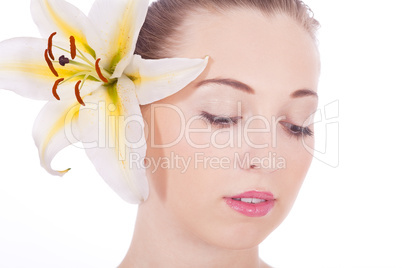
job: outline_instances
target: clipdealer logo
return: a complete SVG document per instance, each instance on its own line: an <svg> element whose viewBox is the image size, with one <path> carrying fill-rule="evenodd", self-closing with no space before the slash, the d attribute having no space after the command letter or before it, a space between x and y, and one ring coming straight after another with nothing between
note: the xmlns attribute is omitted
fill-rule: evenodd
<svg viewBox="0 0 402 268"><path fill-rule="evenodd" d="M315 143L314 148L311 147L305 142L304 137L302 140L304 147L314 158L323 163L331 167L335 168L339 166L340 160L339 123L340 111L339 100L328 103L322 108L317 110L308 120L314 119Z"/></svg>
<svg viewBox="0 0 402 268"><path fill-rule="evenodd" d="M270 147L277 148L277 131L281 120L285 120L286 116L272 117L270 121L262 116L255 116L248 118L243 127L239 125L215 130L209 125L205 128L191 128L191 123L200 117L191 118L187 121L183 112L177 106L166 104L160 104L152 106L151 115L154 115L156 109L170 109L176 112L180 120L180 131L175 140L167 144L156 144L154 140L155 136L154 129L154 120L151 119L151 129L143 119L141 114L134 114L127 117L109 115L117 108L102 102L97 103L87 103L86 107L94 116L90 139L83 137L77 138L75 129L77 125L74 121L77 115L78 110L73 107L65 119L65 134L68 141L81 149L102 148L120 148L120 160L131 160L136 158L134 151L145 146L148 138L145 133L150 134L152 148L170 148L184 139L195 149L203 149L212 147L217 149L232 148L238 148L244 141L249 148L262 149ZM300 137L305 150L318 160L334 168L339 166L339 100L330 103L319 109L305 121L304 126L314 123L315 141L314 147L306 140L306 136ZM253 165L262 167L272 165L282 168L286 167L286 161L282 160L276 153L270 152L271 155L262 159L248 156L242 156L238 153L235 161L231 160L231 167L235 167L233 163L237 163L237 166L246 161ZM228 161L224 158L219 159L202 157L204 158L197 163L205 165L220 166L224 168L228 166ZM198 144L190 138L192 133L203 133L210 134L211 140L204 144ZM252 141L249 136L254 134L262 135L266 134L270 136L270 140L259 144ZM227 141L223 143L216 142L219 135L227 135ZM251 122L259 122L262 128L250 128ZM139 131L128 132L132 135L127 136L127 129L135 129ZM238 103L238 114L241 115L241 103ZM269 163L268 159L276 159L276 164ZM182 163L188 163L188 159L182 159ZM254 161L258 164L250 163Z"/></svg>
<svg viewBox="0 0 402 268"><path fill-rule="evenodd" d="M256 169L263 169L267 171L273 171L286 168L286 159L272 152L268 152L264 157L251 157L250 153L241 154L239 153L234 153L232 157L225 156L221 157L212 156L208 156L204 153L196 153L192 156L184 156L171 152L169 155L157 158L147 157L143 157L137 153L130 153L129 164L130 162L130 168L139 169L149 169L153 174L159 169L178 169L183 175L190 167L194 169L237 169L248 168L252 166Z"/></svg>

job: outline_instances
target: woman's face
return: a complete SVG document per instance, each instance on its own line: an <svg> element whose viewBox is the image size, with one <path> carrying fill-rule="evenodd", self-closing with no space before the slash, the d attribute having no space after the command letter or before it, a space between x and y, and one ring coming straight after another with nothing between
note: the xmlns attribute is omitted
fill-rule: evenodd
<svg viewBox="0 0 402 268"><path fill-rule="evenodd" d="M313 148L314 142L312 125L308 125L310 116L317 108L317 98L316 94L320 68L319 56L314 42L308 33L287 16L268 17L257 12L246 10L237 10L223 15L194 15L184 28L184 34L177 40L180 44L173 57L197 58L210 57L209 65L200 77L178 93L163 100L143 108L144 117L149 127L147 159L150 194L144 205L161 214L186 234L209 244L230 249L243 249L255 247L284 220L293 204L313 158L306 148ZM256 198L253 202L264 202L257 204L250 204L251 199L237 199L241 198Z"/></svg>

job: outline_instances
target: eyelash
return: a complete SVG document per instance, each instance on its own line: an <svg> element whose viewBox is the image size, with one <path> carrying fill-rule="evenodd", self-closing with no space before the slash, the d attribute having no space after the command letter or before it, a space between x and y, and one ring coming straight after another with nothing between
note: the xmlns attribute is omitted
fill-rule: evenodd
<svg viewBox="0 0 402 268"><path fill-rule="evenodd" d="M314 132L308 127L303 127L286 122L280 122L289 134L289 135L299 138L303 136L310 136L310 137L314 135Z"/></svg>
<svg viewBox="0 0 402 268"><path fill-rule="evenodd" d="M204 111L204 112L201 113L201 117L209 122L211 125L216 126L222 128L230 127L232 125L236 125L241 118L242 120L242 116L234 117L228 117L213 115ZM299 138L303 136L313 136L314 132L308 127L303 127L286 122L280 122L285 129L289 134L290 135Z"/></svg>
<svg viewBox="0 0 402 268"><path fill-rule="evenodd" d="M213 115L204 111L204 112L201 113L201 117L206 120L212 125L217 127L224 128L229 127L233 125L236 125L241 118L242 120L242 117L241 116L233 117L229 117Z"/></svg>

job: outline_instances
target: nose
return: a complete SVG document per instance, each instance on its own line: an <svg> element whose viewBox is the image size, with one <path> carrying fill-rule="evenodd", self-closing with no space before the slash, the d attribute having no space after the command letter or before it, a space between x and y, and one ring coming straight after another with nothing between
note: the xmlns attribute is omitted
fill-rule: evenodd
<svg viewBox="0 0 402 268"><path fill-rule="evenodd" d="M261 165L252 164L252 166L251 164L248 170L252 171L261 172L265 174L270 174L275 172L279 170L279 168L277 167L271 168L267 168L263 165L259 164Z"/></svg>
<svg viewBox="0 0 402 268"><path fill-rule="evenodd" d="M251 121L244 124L243 136L242 157L240 160L242 164L241 166L243 170L257 171L269 174L286 167L286 162L284 158L280 156L279 149L274 139L276 138L275 127L272 127L270 122L263 117L255 117L251 123Z"/></svg>
<svg viewBox="0 0 402 268"><path fill-rule="evenodd" d="M269 148L271 144L271 136L272 138L271 131L272 129L271 124L266 117L262 116L254 116L250 118L245 122L243 132L243 139L247 146L256 149L262 149Z"/></svg>

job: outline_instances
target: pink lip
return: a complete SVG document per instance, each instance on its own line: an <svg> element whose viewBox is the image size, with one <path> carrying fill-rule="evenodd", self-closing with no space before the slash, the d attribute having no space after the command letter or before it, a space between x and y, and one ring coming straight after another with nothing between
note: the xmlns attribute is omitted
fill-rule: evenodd
<svg viewBox="0 0 402 268"><path fill-rule="evenodd" d="M275 203L275 199L272 193L268 192L250 191L235 196L229 197L225 197L226 204L230 207L236 211L241 213L249 217L260 217L264 216L269 213L269 212L273 207ZM255 204L239 201L233 198L252 198L263 199L267 201Z"/></svg>

